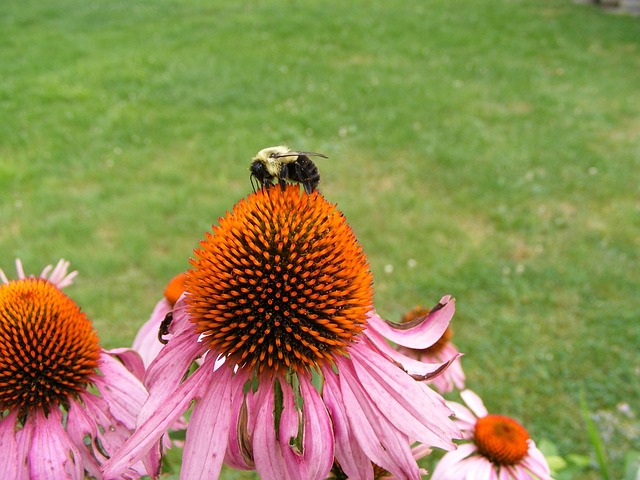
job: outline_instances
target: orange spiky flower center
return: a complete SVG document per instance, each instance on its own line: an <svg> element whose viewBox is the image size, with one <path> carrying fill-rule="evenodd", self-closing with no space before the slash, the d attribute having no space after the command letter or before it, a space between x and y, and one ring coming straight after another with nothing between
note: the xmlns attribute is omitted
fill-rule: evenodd
<svg viewBox="0 0 640 480"><path fill-rule="evenodd" d="M450 342L454 332L449 324L441 337L434 344L427 348L419 351L428 354L434 355L440 352L446 344ZM401 323L409 323L424 317L430 313L430 309L423 306L416 306L401 316Z"/></svg>
<svg viewBox="0 0 640 480"><path fill-rule="evenodd" d="M185 281L186 299L192 320L210 349L228 357L229 361L259 373L265 371L283 373L291 369L297 372L306 371L323 362L331 362L335 355L345 354L349 346L365 327L367 313L372 307L372 277L366 257L343 215L318 192L306 194L295 185L262 189L239 202L200 243Z"/></svg>
<svg viewBox="0 0 640 480"><path fill-rule="evenodd" d="M480 453L494 463L501 465L515 465L524 459L528 451L528 442L529 437L528 433L524 427L510 417L500 415L490 414L477 420L475 427L474 441Z"/></svg>
<svg viewBox="0 0 640 480"><path fill-rule="evenodd" d="M0 284L0 410L17 409L21 415L39 409L48 413L50 407L57 405L68 406L68 399L76 396L87 387L98 365L100 350L99 340L90 321L75 303L53 284L45 279L32 277Z"/></svg>

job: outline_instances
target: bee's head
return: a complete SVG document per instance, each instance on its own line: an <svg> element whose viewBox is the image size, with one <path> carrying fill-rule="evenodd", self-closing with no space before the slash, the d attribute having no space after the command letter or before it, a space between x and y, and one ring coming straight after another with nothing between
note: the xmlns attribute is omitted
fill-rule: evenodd
<svg viewBox="0 0 640 480"><path fill-rule="evenodd" d="M275 161L278 158L287 157L290 151L288 147L284 146L275 146L262 149L257 154L252 160L252 164L258 163L262 163L264 164Z"/></svg>

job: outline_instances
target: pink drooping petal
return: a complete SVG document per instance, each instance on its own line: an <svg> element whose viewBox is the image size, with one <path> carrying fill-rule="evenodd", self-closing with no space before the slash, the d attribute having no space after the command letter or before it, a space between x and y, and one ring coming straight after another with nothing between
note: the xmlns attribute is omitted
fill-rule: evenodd
<svg viewBox="0 0 640 480"><path fill-rule="evenodd" d="M291 478L303 478L311 480L321 480L327 477L332 466L334 457L333 448L333 436L327 411L316 389L312 386L308 377L299 374L300 388L300 394L304 400L301 415L295 404L295 400L292 388L286 381L280 381L283 398L283 409L278 430L279 446L285 461L285 466ZM299 431L302 420L302 452L295 444Z"/></svg>
<svg viewBox="0 0 640 480"><path fill-rule="evenodd" d="M7 416L0 420L0 450L2 457L2 461L0 461L0 479L6 479L27 480L29 472L26 467L26 453L19 450L16 430L17 410L10 410Z"/></svg>
<svg viewBox="0 0 640 480"><path fill-rule="evenodd" d="M68 411L66 432L76 445L85 445L80 450L83 457L84 467L89 474L97 478L101 477L100 465L106 461L109 455L117 451L131 434L131 430L112 416L108 405L104 399L85 391L79 402L72 400ZM156 472L159 468L160 460L159 455L153 463L145 467L139 462L130 469L123 473L122 478L138 478L150 472Z"/></svg>
<svg viewBox="0 0 640 480"><path fill-rule="evenodd" d="M207 347L205 343L197 341L197 336L192 328L185 328L176 334L149 366L145 376L144 383L149 392L149 399L143 407L139 415L138 422L142 423L153 414L166 401L166 397L178 388L192 363L205 352ZM208 363L209 357L203 364L203 366ZM188 327L193 325L189 323Z"/></svg>
<svg viewBox="0 0 640 480"><path fill-rule="evenodd" d="M229 430L237 420L229 415L234 401L238 401L238 397L242 398L243 383L237 382L233 375L233 369L229 366L216 370L211 376L211 381L207 389L203 389L203 394L195 403L190 419L190 427L187 431L182 464L181 479L190 480L217 478L220 472L224 458L229 436Z"/></svg>
<svg viewBox="0 0 640 480"><path fill-rule="evenodd" d="M146 401L148 394L141 381L137 378L121 363L112 356L103 351L100 356L99 367L103 375L94 377L94 383L102 396L106 401L113 416L133 431L136 425L136 420L143 404Z"/></svg>
<svg viewBox="0 0 640 480"><path fill-rule="evenodd" d="M140 460L158 445L163 435L169 428L187 409L192 401L200 395L202 389L209 385L212 369L200 367L175 390L167 390L157 393L160 400L155 402L152 410L148 412L144 421L139 420L139 427L114 455L103 466L105 480L117 479L127 468ZM141 414L150 402L151 398L143 406Z"/></svg>
<svg viewBox="0 0 640 480"><path fill-rule="evenodd" d="M449 296L445 296L440 301L429 313L426 317L417 323L400 324L388 322L384 320L373 311L368 315L368 323L370 327L376 330L389 340L403 346L416 349L424 349L429 347L439 340L445 331L450 322L455 310L455 300Z"/></svg>
<svg viewBox="0 0 640 480"><path fill-rule="evenodd" d="M497 470L494 465L485 458L481 456L473 456L461 462L466 465L468 472L467 477L473 480L499 480L500 478Z"/></svg>
<svg viewBox="0 0 640 480"><path fill-rule="evenodd" d="M106 350L105 353L120 360L125 367L130 372L141 381L143 380L145 372L145 365L141 357L137 351L131 348L114 348L116 349Z"/></svg>
<svg viewBox="0 0 640 480"><path fill-rule="evenodd" d="M382 335L373 329L369 328L364 331L365 337L372 343L381 354L383 354L391 360L401 365L406 372L417 379L421 379L428 380L438 376L445 370L457 359L460 354L455 355L443 362L433 363L425 362L405 355L402 351L393 349Z"/></svg>
<svg viewBox="0 0 640 480"><path fill-rule="evenodd" d="M327 477L332 466L334 457L334 439L332 425L327 409L318 392L311 383L310 379L304 376L299 376L301 395L304 400L303 405L303 459L307 466L308 478L313 479L323 479Z"/></svg>
<svg viewBox="0 0 640 480"><path fill-rule="evenodd" d="M18 454L18 458L24 468L20 471L25 475L24 479L30 480L30 475L28 461L29 456L32 449L32 443L34 426L34 422L26 422L22 429L18 430L16 433Z"/></svg>
<svg viewBox="0 0 640 480"><path fill-rule="evenodd" d="M485 406L481 398L474 392L471 390L467 389L459 393L461 397L465 403L477 418L481 418L488 415L488 411Z"/></svg>
<svg viewBox="0 0 640 480"><path fill-rule="evenodd" d="M339 356L336 360L339 373L339 385L346 408L345 409L353 432L361 448L373 462L399 478L416 479L420 478L418 466L411 454L407 435L399 431L377 407L368 394L361 385L350 361Z"/></svg>
<svg viewBox="0 0 640 480"><path fill-rule="evenodd" d="M541 451L536 446L534 440L528 439L528 447L529 445L527 456L521 461L521 465L542 480L551 480L549 465Z"/></svg>
<svg viewBox="0 0 640 480"><path fill-rule="evenodd" d="M94 396L90 394L83 395L83 405L74 400L71 401L68 413L66 430L68 435L76 445L82 445L87 438L89 441L85 448L81 450L85 470L93 477L101 477L100 464L108 458L103 455L103 450L109 452L115 450L122 442L113 445L101 437L101 431L109 431L111 423L105 413L108 409L107 404L101 404L103 410L93 408L93 404L91 400ZM102 448L97 448L99 444ZM98 424L102 427L100 430Z"/></svg>
<svg viewBox="0 0 640 480"><path fill-rule="evenodd" d="M518 465L508 465L503 468L495 467L492 469L496 472L494 475L497 480L510 480L514 479L521 480L539 480L533 477L529 474L522 468Z"/></svg>
<svg viewBox="0 0 640 480"><path fill-rule="evenodd" d="M281 453L284 460L284 465L288 472L288 476L292 478L310 478L308 472L301 456L295 452L291 451L291 445L297 441L297 437L300 425L300 413L295 404L295 400L293 391L290 385L281 378L279 381L281 387L282 395L282 410L277 431L277 437L279 441L278 449Z"/></svg>
<svg viewBox="0 0 640 480"><path fill-rule="evenodd" d="M454 413L456 423L460 429L465 439L472 439L474 433L475 425L477 421L477 417L465 406L457 402L447 401L446 404Z"/></svg>
<svg viewBox="0 0 640 480"><path fill-rule="evenodd" d="M461 467L461 462L477 452L477 447L471 443L459 445L457 450L448 452L440 459L432 475L432 480L452 480L462 478L466 478L466 469L464 463Z"/></svg>
<svg viewBox="0 0 640 480"><path fill-rule="evenodd" d="M453 344L447 342L436 355L430 355L427 353L419 356L419 360L424 361L446 361L455 357L455 359L442 374L435 377L431 382L438 392L442 394L453 391L454 387L459 390L464 389L466 378L461 366L460 358L458 358L460 354Z"/></svg>
<svg viewBox="0 0 640 480"><path fill-rule="evenodd" d="M49 413L48 417L40 410L32 411L25 424L32 423L31 449L29 453L28 461L31 479L36 480L65 479L81 480L85 477L80 452L67 435L62 425L62 415L59 409L53 408Z"/></svg>
<svg viewBox="0 0 640 480"><path fill-rule="evenodd" d="M247 451L248 446L245 441L248 437L247 421L248 409L246 397L241 396L234 400L230 414L231 417L235 422L230 429L229 434L229 438L224 463L230 467L235 469L248 470L254 469L254 463Z"/></svg>
<svg viewBox="0 0 640 480"><path fill-rule="evenodd" d="M256 470L262 480L294 480L290 476L278 441L276 437L276 432L274 426L274 404L273 387L271 381L261 381L258 388L258 393L262 389L265 393L261 395L263 401L258 404L259 406L256 415L252 438L254 461L256 466Z"/></svg>
<svg viewBox="0 0 640 480"><path fill-rule="evenodd" d="M338 384L338 378L330 367L323 370L325 381L323 389L323 397L332 418L335 440L335 457L343 471L350 480L373 480L374 476L372 463L360 446L355 435L351 430L351 426L345 410L346 406Z"/></svg>
<svg viewBox="0 0 640 480"><path fill-rule="evenodd" d="M400 430L416 441L447 450L455 448L451 438L460 438L461 434L453 422L448 417L453 413L446 406L442 397L429 388L416 381L395 365L389 362L374 350L367 347L367 342L362 342L359 347L351 349L351 360L359 381L371 399L382 413Z"/></svg>

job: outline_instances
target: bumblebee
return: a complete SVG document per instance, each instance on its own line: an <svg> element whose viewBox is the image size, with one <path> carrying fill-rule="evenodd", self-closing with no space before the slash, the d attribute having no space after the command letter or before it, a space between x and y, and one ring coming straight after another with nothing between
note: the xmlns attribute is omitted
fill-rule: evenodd
<svg viewBox="0 0 640 480"><path fill-rule="evenodd" d="M168 340L163 337L169 334L169 330L170 326L173 321L173 312L168 312L165 317L162 321L159 327L158 334L158 338L159 342L163 344L163 345L168 343Z"/></svg>
<svg viewBox="0 0 640 480"><path fill-rule="evenodd" d="M320 176L317 167L309 157L315 156L324 158L328 157L322 153L291 151L287 146L276 146L263 149L253 158L250 167L250 179L255 192L254 179L259 187L267 188L277 183L282 186L288 182L301 184L306 192L310 193L316 190L320 180Z"/></svg>

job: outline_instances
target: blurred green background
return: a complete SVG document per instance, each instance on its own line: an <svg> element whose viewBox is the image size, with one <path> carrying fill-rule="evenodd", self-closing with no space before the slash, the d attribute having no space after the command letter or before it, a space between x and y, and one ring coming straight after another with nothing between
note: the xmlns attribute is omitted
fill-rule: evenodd
<svg viewBox="0 0 640 480"><path fill-rule="evenodd" d="M519 418L536 440L550 439L563 455L591 452L577 401L582 390L602 430L613 472L620 475L623 453L640 445L640 314L640 18L606 13L594 7L558 0L324 1L174 1L90 2L55 0L45 2L8 0L0 3L0 267L13 276L13 258L20 257L30 273L64 256L81 274L68 292L95 322L105 347L128 346L172 276L188 267L188 258L205 230L251 190L247 166L252 156L263 147L279 144L328 154L329 159L318 159L324 195L344 212L366 251L374 273L377 311L393 321L415 304L434 305L445 293L457 297L454 341L463 352L469 387L481 395L490 411Z"/></svg>

